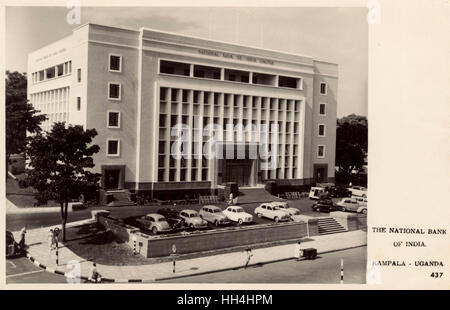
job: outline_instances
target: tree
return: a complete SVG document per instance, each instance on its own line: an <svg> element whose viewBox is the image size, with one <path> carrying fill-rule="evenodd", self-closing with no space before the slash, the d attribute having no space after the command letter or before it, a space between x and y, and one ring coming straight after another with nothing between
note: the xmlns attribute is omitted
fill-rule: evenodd
<svg viewBox="0 0 450 310"><path fill-rule="evenodd" d="M63 238L64 242L66 239L66 233L65 229L67 221L68 209L68 203L70 199L78 197L82 194L97 189L100 174L88 171L95 166L93 160L92 155L98 152L100 148L98 145L90 145L93 139L97 134L96 129L84 130L82 126L66 126L64 122L59 122L54 124L50 132L46 134L38 133L28 139L28 143L26 147L26 153L29 164L25 179L20 182L21 186L30 186L34 188L38 191L36 198L41 201L55 200L60 203L61 211Z"/></svg>
<svg viewBox="0 0 450 310"><path fill-rule="evenodd" d="M28 132L34 134L41 131L40 124L47 119L45 115L38 115L39 111L35 110L33 106L27 101L27 82L26 75L18 72L14 72L6 71L6 94L5 98L6 108L6 171L8 171L8 166L10 163L10 156L13 154L17 154L23 152L26 144L26 133Z"/></svg>
<svg viewBox="0 0 450 310"><path fill-rule="evenodd" d="M355 170L357 175L361 172L364 165L368 149L368 127L367 118L364 116L359 116L352 114L337 120L336 151L336 164L339 168L339 172L343 175L345 181L351 180Z"/></svg>

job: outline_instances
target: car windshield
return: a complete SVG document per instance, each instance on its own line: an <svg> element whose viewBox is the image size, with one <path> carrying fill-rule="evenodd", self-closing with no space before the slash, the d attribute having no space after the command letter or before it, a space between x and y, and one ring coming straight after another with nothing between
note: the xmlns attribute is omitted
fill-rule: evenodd
<svg viewBox="0 0 450 310"><path fill-rule="evenodd" d="M158 221L161 222L165 222L166 221L165 218L159 218Z"/></svg>
<svg viewBox="0 0 450 310"><path fill-rule="evenodd" d="M189 215L192 219L192 217L196 217L198 215L196 213L192 213Z"/></svg>

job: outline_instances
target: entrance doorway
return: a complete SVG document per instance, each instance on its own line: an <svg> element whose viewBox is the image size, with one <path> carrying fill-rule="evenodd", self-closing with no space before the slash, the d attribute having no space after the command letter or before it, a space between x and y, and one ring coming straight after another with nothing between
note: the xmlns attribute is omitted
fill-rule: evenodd
<svg viewBox="0 0 450 310"><path fill-rule="evenodd" d="M248 186L252 185L251 175L252 165L252 160L246 159L229 159L225 161L225 169L224 182L234 182L238 184L238 186Z"/></svg>
<svg viewBox="0 0 450 310"><path fill-rule="evenodd" d="M327 178L328 165L326 164L314 164L314 176L313 174L314 182L317 183L322 183L327 182L328 176Z"/></svg>
<svg viewBox="0 0 450 310"><path fill-rule="evenodd" d="M111 166L105 165L101 167L102 172L101 183L103 189L108 190L113 190L122 189L124 188L125 170L125 166L123 165L117 165Z"/></svg>

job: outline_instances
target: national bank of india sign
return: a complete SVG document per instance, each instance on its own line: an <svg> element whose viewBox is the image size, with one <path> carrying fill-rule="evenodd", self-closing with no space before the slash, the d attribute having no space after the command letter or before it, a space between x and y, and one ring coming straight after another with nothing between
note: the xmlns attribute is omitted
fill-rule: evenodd
<svg viewBox="0 0 450 310"><path fill-rule="evenodd" d="M199 49L197 53L210 56L220 57L242 61L246 61L264 64L267 64L274 65L274 61L267 59L257 57L242 55L225 52L203 49Z"/></svg>

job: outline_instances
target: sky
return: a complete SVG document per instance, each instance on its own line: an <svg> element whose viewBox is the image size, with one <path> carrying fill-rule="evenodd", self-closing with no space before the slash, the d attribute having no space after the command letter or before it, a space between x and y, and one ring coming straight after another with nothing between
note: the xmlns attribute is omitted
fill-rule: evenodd
<svg viewBox="0 0 450 310"><path fill-rule="evenodd" d="M276 50L308 56L321 60L339 64L338 105L338 118L350 114L367 115L368 37L368 26L366 20L367 8L363 7L334 8L330 7L313 8L291 7L272 7L268 8L258 7L211 7L129 7L125 8L115 7L81 7L81 25L88 22L135 29L144 27L190 35L216 40ZM70 34L78 25L68 24L66 17L69 11L66 7L6 7L6 70L26 72L28 53Z"/></svg>

